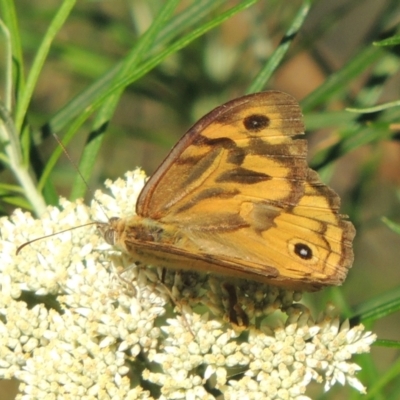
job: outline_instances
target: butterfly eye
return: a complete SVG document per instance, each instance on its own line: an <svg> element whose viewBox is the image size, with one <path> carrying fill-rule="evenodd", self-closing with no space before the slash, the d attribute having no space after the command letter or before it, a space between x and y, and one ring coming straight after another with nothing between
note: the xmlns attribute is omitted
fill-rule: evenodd
<svg viewBox="0 0 400 400"><path fill-rule="evenodd" d="M258 114L254 114L249 116L244 119L243 123L246 129L247 130L253 132L257 132L265 128L270 125L270 120L266 115Z"/></svg>
<svg viewBox="0 0 400 400"><path fill-rule="evenodd" d="M116 217L111 217L108 222L109 223L104 223L98 222L97 224L97 228L103 237L106 242L111 245L115 245L116 241L116 229L120 218Z"/></svg>
<svg viewBox="0 0 400 400"><path fill-rule="evenodd" d="M103 236L105 241L109 244L111 245L115 245L115 233L114 229L110 228L105 231L104 232Z"/></svg>
<svg viewBox="0 0 400 400"><path fill-rule="evenodd" d="M313 257L313 253L311 248L307 245L303 243L296 243L294 246L294 251L296 255L305 260L309 260Z"/></svg>

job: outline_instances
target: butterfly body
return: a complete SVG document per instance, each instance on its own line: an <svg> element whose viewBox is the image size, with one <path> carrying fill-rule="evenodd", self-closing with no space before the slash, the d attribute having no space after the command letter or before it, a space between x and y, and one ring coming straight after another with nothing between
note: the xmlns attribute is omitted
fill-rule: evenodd
<svg viewBox="0 0 400 400"><path fill-rule="evenodd" d="M189 269L254 280L295 289L315 290L323 286L342 284L353 261L352 242L355 233L353 225L338 213L340 201L336 193L321 182L317 174L308 167L306 159L307 142L296 137L304 132L301 110L296 100L285 93L272 91L241 97L217 108L205 116L183 136L142 190L136 206L136 215L125 219L113 219L108 226L109 243L115 244L138 260L146 263L170 268Z"/></svg>

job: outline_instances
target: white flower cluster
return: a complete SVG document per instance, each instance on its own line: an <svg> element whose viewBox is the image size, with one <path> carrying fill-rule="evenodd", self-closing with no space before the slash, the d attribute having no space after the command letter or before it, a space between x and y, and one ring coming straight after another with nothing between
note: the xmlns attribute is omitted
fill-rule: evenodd
<svg viewBox="0 0 400 400"><path fill-rule="evenodd" d="M300 300L299 294L249 282L238 283L238 301L251 319L249 328L238 329L225 320L228 304L223 299L226 294L219 284L221 280L197 274L168 272L162 284L156 270L135 264L129 257L114 250L96 233L94 225L65 232L33 243L25 247L16 255L17 247L29 240L97 220L105 220L105 211L110 216L127 215L127 210L133 213L135 201L145 181L145 176L140 170L127 174L126 179L106 183L113 196L97 192L96 197L102 208L96 203L90 208L79 202L60 201L61 209L49 207L48 215L39 220L17 210L11 217L0 219L0 379L16 378L20 382L18 399L214 399L222 394L225 399L305 399L306 386L312 381L324 383L327 391L334 383L349 384L364 393L364 388L355 376L360 367L348 361L353 354L367 352L376 337L361 326L350 328L347 322L340 324L331 307L315 322L307 309L294 301ZM265 317L280 314L285 319L274 319L274 325ZM175 300L177 312L171 313L172 296Z"/></svg>
<svg viewBox="0 0 400 400"><path fill-rule="evenodd" d="M146 370L143 377L163 387L161 391L165 399L179 399L183 398L200 399L215 399L205 388L209 385L223 393L225 399L310 399L305 395L306 387L311 381L324 382L326 392L336 381L343 385L347 383L363 393L365 389L354 375L360 369L357 365L348 362L352 354L368 352L370 344L375 340L375 336L360 326L350 329L347 321L340 325L338 318L331 315L333 309L329 306L319 322L315 323L303 307L294 306L286 312L290 315L286 323L273 329L265 326L260 329L250 328L246 334L246 340L236 332L217 321L209 320L208 315L185 314L186 322L182 316L168 321L170 325L162 328L167 335L162 351L152 356L150 360L162 365L162 372L157 373ZM240 373L240 379L229 379L229 375ZM187 331L187 323L191 328L193 336Z"/></svg>

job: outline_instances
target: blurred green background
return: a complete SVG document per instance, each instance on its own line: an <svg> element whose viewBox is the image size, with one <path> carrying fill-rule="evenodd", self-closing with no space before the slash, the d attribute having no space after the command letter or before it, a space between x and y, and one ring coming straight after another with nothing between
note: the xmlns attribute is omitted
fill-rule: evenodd
<svg viewBox="0 0 400 400"><path fill-rule="evenodd" d="M310 148L309 162L342 197L342 209L356 225L355 262L343 287L305 296L307 303L318 313L327 301L335 302L344 317L361 316L361 320L382 339L391 339L390 348L381 343L373 347L372 354L355 360L364 367L359 379L369 388L371 398L400 399L398 348L400 325L398 306L400 295L400 237L381 220L384 215L394 222L400 221L400 106L368 114L358 114L345 111L346 107L366 107L400 99L400 45L377 47L372 43L399 34L400 4L397 0L321 0L308 3L304 1L261 0L231 17L162 60L136 80L128 77L175 42L216 18L231 8L246 3L242 1L180 1L172 19L157 32L151 45L142 49L139 57L124 74L129 84L116 90L93 112L81 117L109 86L108 74L127 56L154 19L164 2L160 0L111 0L106 1L79 1L74 6L50 47L21 125L23 152L36 179L41 180L47 162L60 148L50 133L54 131L61 139L69 132L72 139L66 146L71 159L80 164L91 190L102 187L105 179L114 179L140 165L149 176L161 162L171 147L196 120L214 107L245 93L260 71L278 48L286 32L291 28L301 7L310 10L283 59L274 67L271 79L261 88L284 90L300 100L304 111ZM19 31L23 65L14 60L13 101L16 109L21 99L21 76L27 76L52 19L64 2L47 0L19 0L14 2L16 14L12 19L7 13L6 0L0 0L0 17L5 21L18 21L14 33ZM42 181L46 202L55 204L58 195L72 197L84 195L81 179L66 156L62 154L48 177ZM5 185L18 185L11 170L2 164L0 210L6 216L17 206L30 207L23 193ZM337 386L325 396L319 386L309 394L313 398L339 399L362 398L354 390ZM0 67L1 97L5 99L6 59L4 55ZM365 310L378 311L378 305L386 305L380 316L366 317ZM1 42L1 53L6 54L4 36ZM108 101L109 115L101 108ZM82 123L76 130L73 125L82 117ZM85 198L91 199L92 191Z"/></svg>

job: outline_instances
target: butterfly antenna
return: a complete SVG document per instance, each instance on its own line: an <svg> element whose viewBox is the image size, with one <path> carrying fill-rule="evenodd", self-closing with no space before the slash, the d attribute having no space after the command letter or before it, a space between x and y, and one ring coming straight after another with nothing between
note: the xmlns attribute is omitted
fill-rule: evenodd
<svg viewBox="0 0 400 400"><path fill-rule="evenodd" d="M97 222L91 222L89 223L77 226L60 231L50 234L33 239L19 246L16 251L16 255L18 255L23 248L28 245L40 240L54 236L65 232L91 225L98 224Z"/></svg>
<svg viewBox="0 0 400 400"><path fill-rule="evenodd" d="M85 185L88 191L93 193L88 184L86 180L80 170L78 166L69 154L65 146L57 135L56 133L52 133L53 136L63 151L65 155L73 167L81 178ZM100 203L97 203L101 209L107 219L109 219L105 210Z"/></svg>
<svg viewBox="0 0 400 400"><path fill-rule="evenodd" d="M70 156L66 148L56 133L52 133L53 136L63 151L65 155L76 171L81 178L85 185L88 190L90 191L89 185L88 184L80 170L78 166Z"/></svg>
<svg viewBox="0 0 400 400"><path fill-rule="evenodd" d="M24 247L37 241L47 238L69 231L83 227L92 225L97 224L103 224L99 222L91 222L89 223L77 226L63 230L47 235L36 238L26 242L18 247L16 251L16 255L18 255ZM54 138L63 151L65 155L83 181L88 191L91 191L88 184L76 163L74 161L70 156L66 148L58 136L54 133L52 133ZM108 220L109 219L104 209L100 203L98 203L102 211Z"/></svg>

